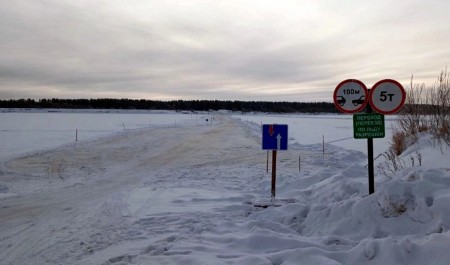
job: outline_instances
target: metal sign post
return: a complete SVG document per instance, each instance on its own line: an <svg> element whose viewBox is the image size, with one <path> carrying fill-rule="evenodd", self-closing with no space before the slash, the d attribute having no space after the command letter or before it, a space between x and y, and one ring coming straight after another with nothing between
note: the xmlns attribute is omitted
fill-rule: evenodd
<svg viewBox="0 0 450 265"><path fill-rule="evenodd" d="M385 134L384 116L380 114L393 114L400 110L405 101L406 93L401 84L394 80L390 79L385 79L378 82L369 91L361 81L353 79L347 79L338 84L334 91L333 98L336 108L340 111L346 113L356 113L362 110L366 107L366 114L354 114L353 118L354 130L354 139L360 139L367 138L368 160L369 194L373 194L375 190L374 177L373 138L383 138ZM372 113L375 110L379 114Z"/></svg>
<svg viewBox="0 0 450 265"><path fill-rule="evenodd" d="M274 199L276 192L276 166L277 150L287 150L288 144L288 125L273 124L268 125L262 125L262 150L272 150L272 173L271 194L271 198Z"/></svg>
<svg viewBox="0 0 450 265"><path fill-rule="evenodd" d="M374 138L371 137L367 138L368 158L368 180L369 190L369 194L373 194L375 191L374 171L373 151L373 139ZM372 108L369 103L366 108L366 113L371 114L372 112Z"/></svg>

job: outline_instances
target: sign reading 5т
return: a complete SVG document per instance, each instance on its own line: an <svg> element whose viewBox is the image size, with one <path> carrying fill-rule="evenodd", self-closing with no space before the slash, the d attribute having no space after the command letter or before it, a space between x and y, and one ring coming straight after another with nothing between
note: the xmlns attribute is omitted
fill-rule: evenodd
<svg viewBox="0 0 450 265"><path fill-rule="evenodd" d="M402 85L398 82L394 80L390 79L385 79L376 83L372 88L370 92L370 99L369 97L370 104L375 111L382 114L392 114L397 112L403 105L406 97L406 93Z"/></svg>
<svg viewBox="0 0 450 265"><path fill-rule="evenodd" d="M367 103L368 99L368 91L365 85L361 81L354 79L347 79L338 84L334 92L333 99L336 106L341 112L348 113L355 113L360 111L364 109Z"/></svg>

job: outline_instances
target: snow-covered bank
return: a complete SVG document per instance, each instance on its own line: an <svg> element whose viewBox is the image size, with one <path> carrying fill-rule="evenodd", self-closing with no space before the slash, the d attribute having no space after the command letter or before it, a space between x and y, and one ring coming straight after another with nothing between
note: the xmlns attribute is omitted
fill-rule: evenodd
<svg viewBox="0 0 450 265"><path fill-rule="evenodd" d="M288 151L279 153L277 192L277 207L253 207L254 202L268 201L270 194L270 173L266 173L266 152L261 150L259 126L223 116L221 122L210 126L189 126L130 131L116 135L63 147L11 160L1 167L0 191L5 190L16 195L0 201L0 260L7 264L255 264L448 264L450 241L450 174L444 169L421 166L408 167L389 177L376 175L376 193L368 196L366 158L362 152L328 144L325 160L320 151L323 146L319 143L299 143L292 139ZM432 149L424 149L424 154L432 154ZM290 199L291 203L285 203L279 199ZM301 156L301 172L297 165Z"/></svg>

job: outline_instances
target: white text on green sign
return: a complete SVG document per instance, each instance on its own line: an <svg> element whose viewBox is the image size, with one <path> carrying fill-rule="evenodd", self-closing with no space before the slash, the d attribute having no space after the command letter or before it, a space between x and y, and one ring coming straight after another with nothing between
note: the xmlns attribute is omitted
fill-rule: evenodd
<svg viewBox="0 0 450 265"><path fill-rule="evenodd" d="M353 119L354 137L355 139L376 138L385 138L385 130L384 115L376 113L370 113L368 114L354 114Z"/></svg>

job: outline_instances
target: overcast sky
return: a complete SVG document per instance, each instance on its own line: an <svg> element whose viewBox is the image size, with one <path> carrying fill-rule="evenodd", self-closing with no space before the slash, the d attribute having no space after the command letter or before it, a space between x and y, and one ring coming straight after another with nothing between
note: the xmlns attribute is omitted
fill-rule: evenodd
<svg viewBox="0 0 450 265"><path fill-rule="evenodd" d="M416 82L432 84L438 75L450 62L450 0L379 0L375 1L353 0L271 0L179 0L0 0L0 99L35 98L122 98L167 100L176 99L261 100L280 101L332 101L333 90L340 81L350 78L360 79L369 88L379 80L387 78L395 79L407 86L413 73Z"/></svg>

